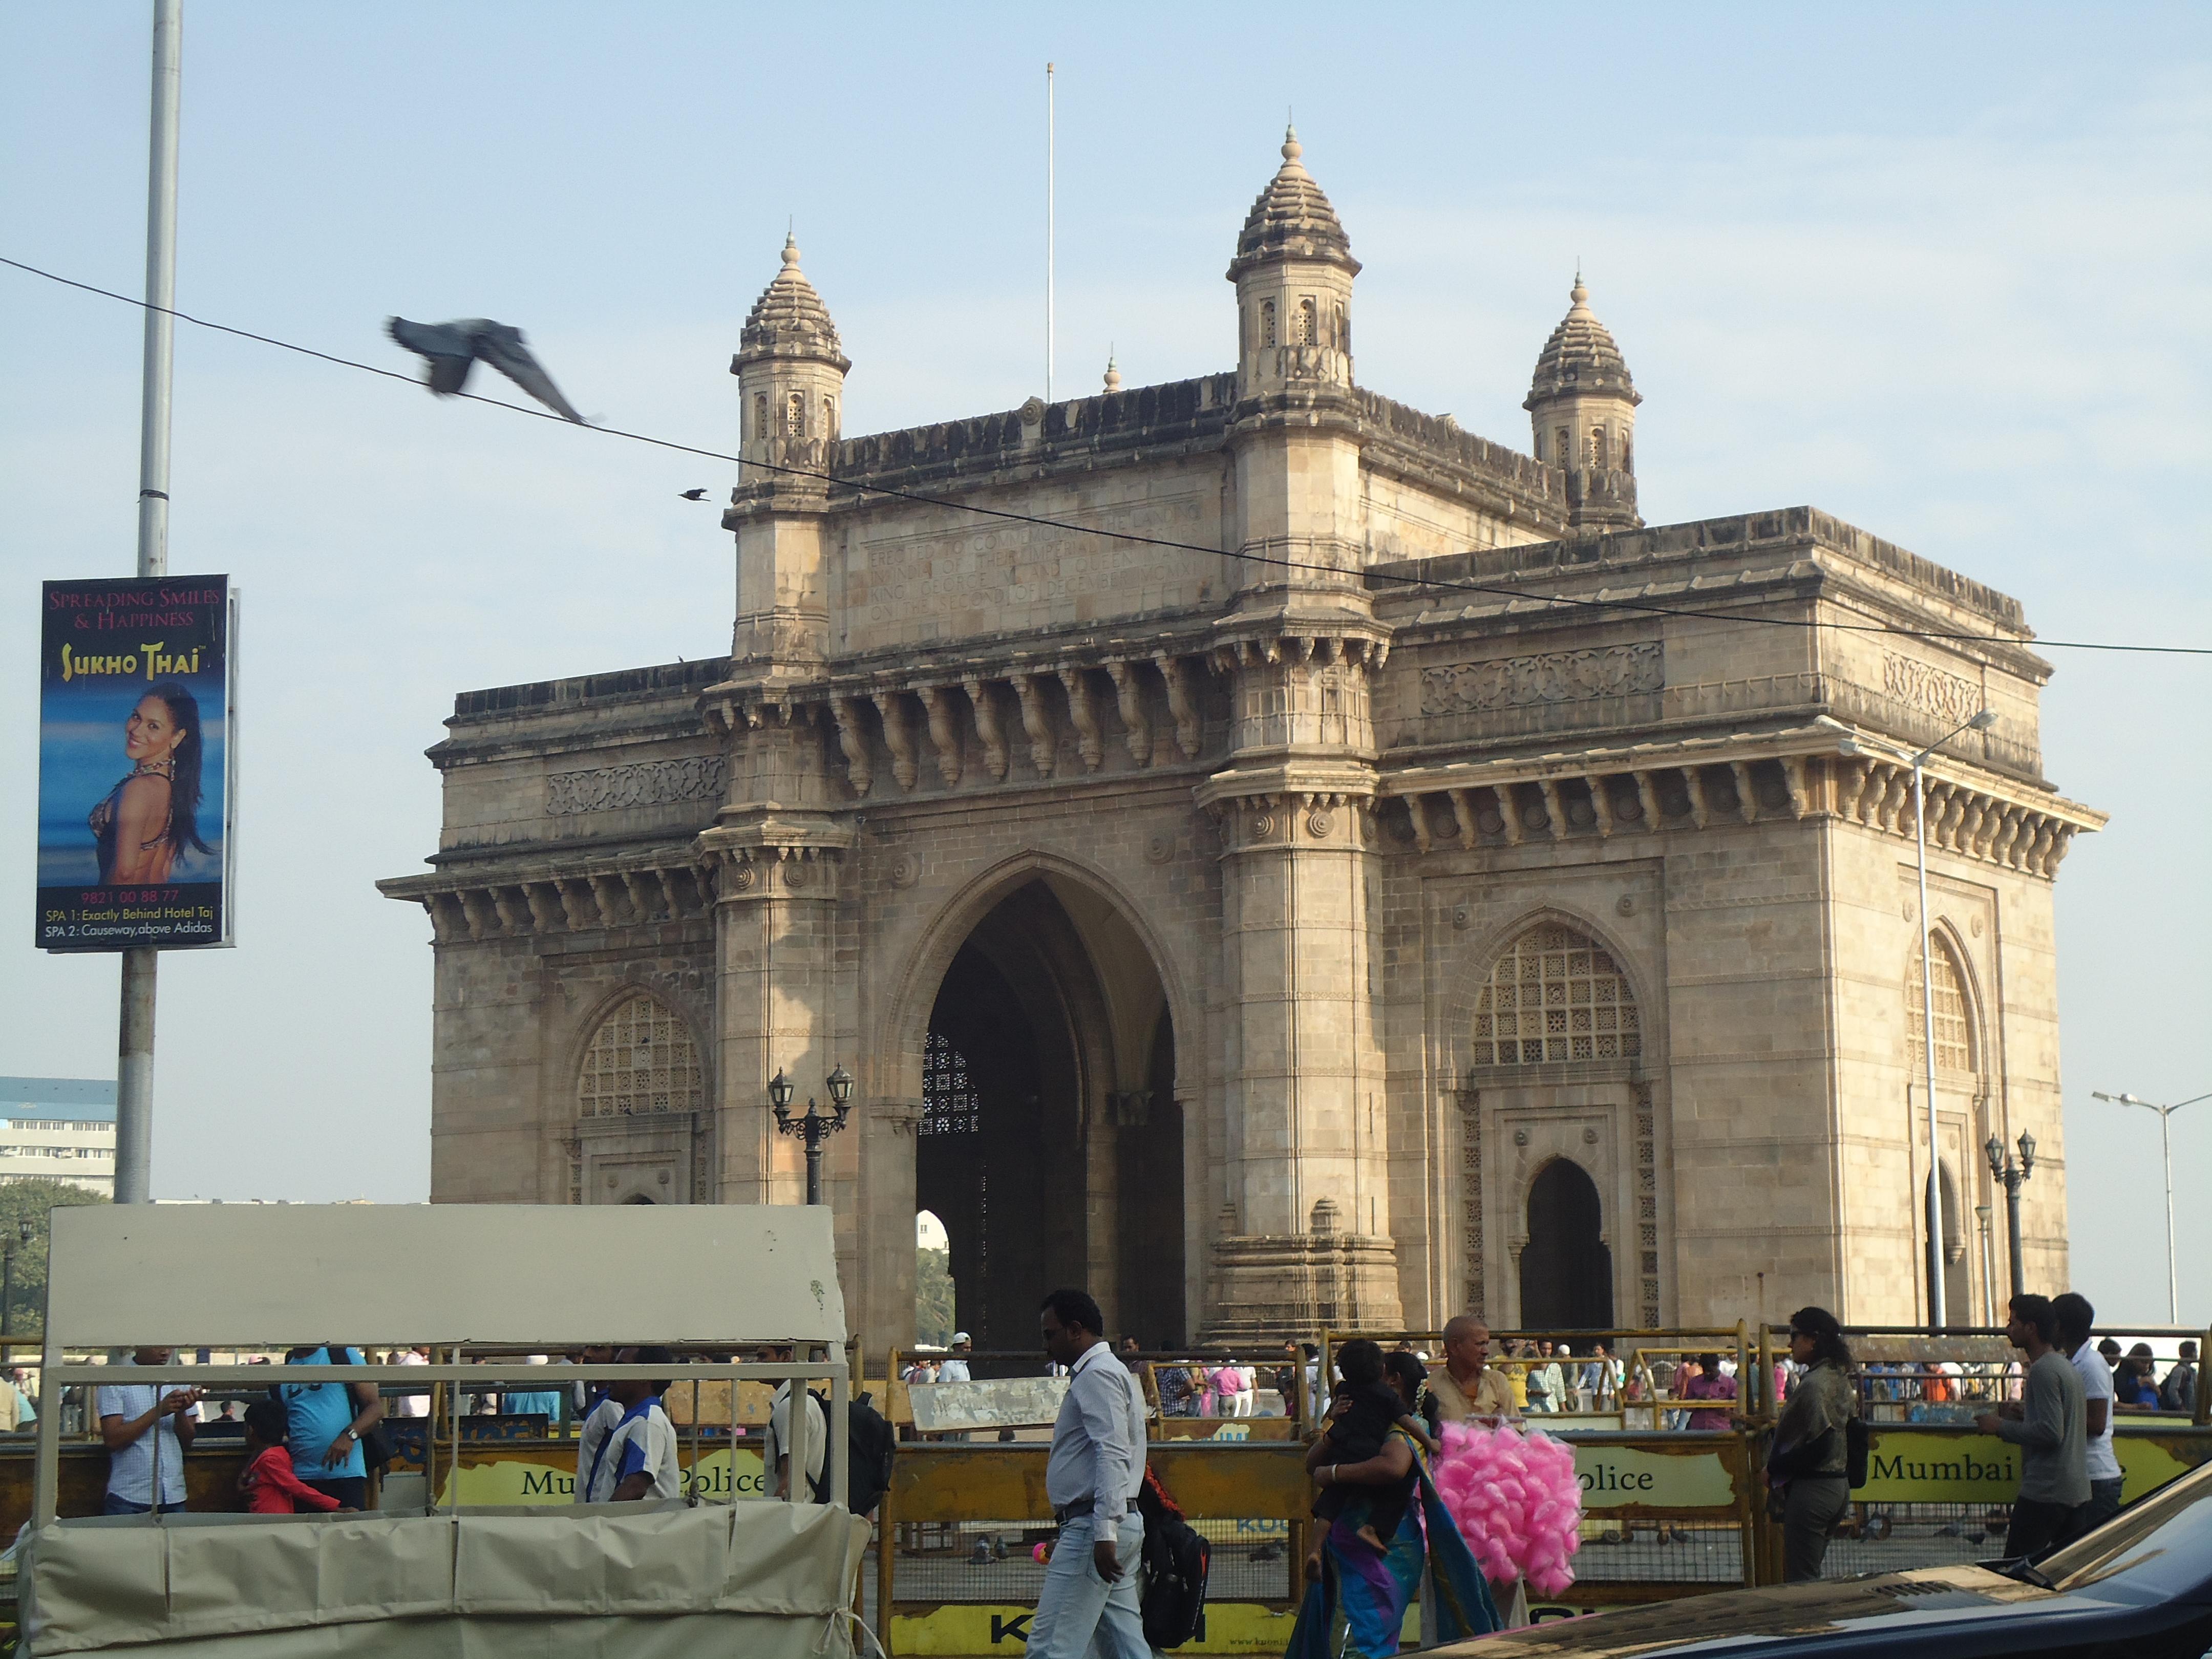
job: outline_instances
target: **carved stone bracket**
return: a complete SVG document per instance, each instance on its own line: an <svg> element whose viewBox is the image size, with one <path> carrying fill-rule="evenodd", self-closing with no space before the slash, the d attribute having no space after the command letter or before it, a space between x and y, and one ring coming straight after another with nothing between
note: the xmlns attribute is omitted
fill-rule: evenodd
<svg viewBox="0 0 2212 1659"><path fill-rule="evenodd" d="M1041 778L1053 776L1056 760L1056 737L1041 687L1042 675L1024 674L1015 677L1013 683L1019 702L1022 723L1028 737L1032 765Z"/></svg>

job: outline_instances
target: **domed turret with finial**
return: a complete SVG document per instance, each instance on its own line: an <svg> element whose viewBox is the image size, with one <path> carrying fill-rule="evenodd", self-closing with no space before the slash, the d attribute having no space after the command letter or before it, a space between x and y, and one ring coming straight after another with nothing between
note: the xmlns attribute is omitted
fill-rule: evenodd
<svg viewBox="0 0 2212 1659"><path fill-rule="evenodd" d="M1324 192L1303 164L1303 148L1292 126L1286 128L1279 168L1255 201L1242 228L1227 276L1237 287L1240 318L1239 394L1249 397L1302 382L1349 388L1351 384L1350 309L1352 281L1361 268L1337 215Z"/></svg>
<svg viewBox="0 0 2212 1659"><path fill-rule="evenodd" d="M1535 458L1565 473L1571 523L1603 526L1638 525L1634 476L1634 412L1642 401L1613 336L1589 308L1589 292L1577 267L1568 313L1550 335L1540 356L1524 407L1531 415Z"/></svg>
<svg viewBox="0 0 2212 1659"><path fill-rule="evenodd" d="M818 466L839 435L843 378L850 368L828 309L802 270L795 234L787 234L780 270L756 301L744 323L731 371L739 378L743 401L741 455L747 460Z"/></svg>

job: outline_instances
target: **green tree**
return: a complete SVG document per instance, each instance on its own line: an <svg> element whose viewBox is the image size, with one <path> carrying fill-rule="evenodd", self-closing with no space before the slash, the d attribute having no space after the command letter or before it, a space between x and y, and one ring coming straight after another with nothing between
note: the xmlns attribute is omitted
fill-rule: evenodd
<svg viewBox="0 0 2212 1659"><path fill-rule="evenodd" d="M105 1196L58 1180L35 1176L0 1183L0 1238L15 1243L11 1295L6 1312L8 1334L19 1337L42 1335L48 1268L48 1212L53 1208L110 1202ZM17 1242L21 1223L30 1222L33 1233L27 1243Z"/></svg>
<svg viewBox="0 0 2212 1659"><path fill-rule="evenodd" d="M942 1249L917 1248L915 1322L917 1342L941 1346L947 1345L955 1325L954 1284L949 1270L949 1250Z"/></svg>

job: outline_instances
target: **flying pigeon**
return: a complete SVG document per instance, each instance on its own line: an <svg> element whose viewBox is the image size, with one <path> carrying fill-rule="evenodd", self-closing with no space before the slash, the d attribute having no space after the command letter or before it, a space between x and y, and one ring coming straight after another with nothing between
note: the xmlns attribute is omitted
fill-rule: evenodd
<svg viewBox="0 0 2212 1659"><path fill-rule="evenodd" d="M526 347L520 330L484 319L468 319L437 325L419 324L395 316L387 319L386 331L395 343L426 359L423 380L437 395L451 395L462 391L477 361L487 362L568 422L583 423L583 417L570 405Z"/></svg>
<svg viewBox="0 0 2212 1659"><path fill-rule="evenodd" d="M704 501L708 492L705 488L689 489L680 493L681 498L694 502Z"/></svg>

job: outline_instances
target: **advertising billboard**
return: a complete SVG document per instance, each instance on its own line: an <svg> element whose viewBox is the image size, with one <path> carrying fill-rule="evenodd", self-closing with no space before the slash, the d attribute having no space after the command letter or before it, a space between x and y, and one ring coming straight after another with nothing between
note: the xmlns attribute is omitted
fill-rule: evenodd
<svg viewBox="0 0 2212 1659"><path fill-rule="evenodd" d="M42 592L36 944L47 951L96 951L230 945L235 698L235 597L225 575L48 581Z"/></svg>

